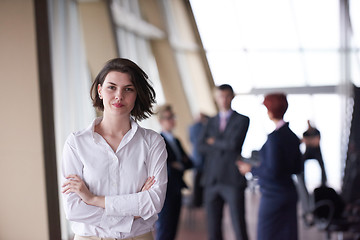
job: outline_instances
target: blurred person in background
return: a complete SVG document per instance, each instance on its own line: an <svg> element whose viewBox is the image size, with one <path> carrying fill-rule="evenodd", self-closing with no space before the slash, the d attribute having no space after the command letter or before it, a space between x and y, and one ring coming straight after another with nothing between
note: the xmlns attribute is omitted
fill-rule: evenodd
<svg viewBox="0 0 360 240"><path fill-rule="evenodd" d="M215 116L209 119L199 139L198 146L199 151L205 156L205 163L202 182L204 187L204 203L207 215L207 220L208 238L211 240L223 240L222 226L223 208L226 202L229 206L232 223L235 234L237 240L247 240L248 238L245 216L245 198L244 194L247 184L245 177L239 171L236 165L237 160L241 154L243 145L249 126L249 118L236 112L231 108L231 104L234 97L234 92L231 86L227 84L219 85L215 90L215 100L219 109L219 113Z"/></svg>
<svg viewBox="0 0 360 240"><path fill-rule="evenodd" d="M176 119L171 105L166 104L159 107L157 111L158 119L162 129L161 132L166 144L166 149L168 153L167 161L168 183L166 192L166 196L163 208L159 214L159 218L156 224L156 240L174 240L176 236L182 202L182 196L181 189L187 187L183 179L184 171L192 167L192 162L184 150L178 138L177 139L173 132L176 126Z"/></svg>
<svg viewBox="0 0 360 240"><path fill-rule="evenodd" d="M193 162L194 168L193 184L192 203L191 203L193 207L202 207L203 201L203 188L200 181L201 181L204 165L204 154L200 153L197 147L197 143L199 140L200 135L204 128L209 118L206 114L200 112L199 116L193 124L189 128L189 135L190 141L192 145L192 154L191 158Z"/></svg>
<svg viewBox="0 0 360 240"><path fill-rule="evenodd" d="M291 175L301 173L303 169L303 163L301 153L299 148L300 142L299 138L289 129L289 124L284 121L283 117L288 107L286 95L281 93L266 95L263 103L267 109L269 118L274 122L276 128L273 132L269 134L267 140L259 152L260 158L260 165L256 167L244 162L238 162L239 170L244 174L251 171L254 176L258 176L261 193L261 197L258 217L257 236L258 240L298 240L297 215L297 192Z"/></svg>
<svg viewBox="0 0 360 240"><path fill-rule="evenodd" d="M304 142L306 148L304 153L303 155L303 159L304 163L309 159L313 159L317 160L320 166L321 170L321 183L323 186L326 185L327 179L324 163L321 152L320 145L320 132L318 129L311 125L310 121L309 120L307 121L308 125L308 129L303 133L303 137L302 142Z"/></svg>

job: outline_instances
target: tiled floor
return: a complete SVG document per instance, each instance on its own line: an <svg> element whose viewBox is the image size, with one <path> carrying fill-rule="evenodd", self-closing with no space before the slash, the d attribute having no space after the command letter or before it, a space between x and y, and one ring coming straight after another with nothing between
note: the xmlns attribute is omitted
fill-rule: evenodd
<svg viewBox="0 0 360 240"><path fill-rule="evenodd" d="M183 207L181 215L181 220L176 240L207 240L206 225L206 217L205 213L203 209L190 209ZM258 192L253 192L246 190L246 200L247 216L246 214L248 228L249 240L256 240L256 230L257 214L259 202L260 197ZM308 228L304 226L301 218L299 218L299 240L326 240L325 233L319 231L314 227ZM223 229L224 235L224 240L235 240L232 229L231 222L227 207L225 207L224 212ZM336 239L334 235L332 239ZM299 213L300 216L300 210Z"/></svg>

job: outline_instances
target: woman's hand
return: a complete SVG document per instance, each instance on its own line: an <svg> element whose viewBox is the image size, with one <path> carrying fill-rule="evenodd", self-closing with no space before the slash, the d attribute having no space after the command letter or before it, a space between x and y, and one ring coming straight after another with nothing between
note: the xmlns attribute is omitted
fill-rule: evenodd
<svg viewBox="0 0 360 240"><path fill-rule="evenodd" d="M148 190L152 187L155 182L155 178L153 175L152 177L148 177L142 188L140 192L143 192ZM134 219L138 219L141 217L139 216L134 216Z"/></svg>
<svg viewBox="0 0 360 240"><path fill-rule="evenodd" d="M142 188L140 192L143 192L148 190L152 187L155 182L156 181L154 176L150 177L148 177Z"/></svg>
<svg viewBox="0 0 360 240"><path fill-rule="evenodd" d="M69 175L66 177L67 181L62 185L62 193L67 194L71 193L72 192L77 194L86 204L100 207L105 208L105 198L102 196L97 196L91 193L85 183L79 176L75 175Z"/></svg>
<svg viewBox="0 0 360 240"><path fill-rule="evenodd" d="M240 160L238 160L237 162L236 160L236 164L241 174L244 175L247 173L251 171L252 166L248 163L246 163Z"/></svg>

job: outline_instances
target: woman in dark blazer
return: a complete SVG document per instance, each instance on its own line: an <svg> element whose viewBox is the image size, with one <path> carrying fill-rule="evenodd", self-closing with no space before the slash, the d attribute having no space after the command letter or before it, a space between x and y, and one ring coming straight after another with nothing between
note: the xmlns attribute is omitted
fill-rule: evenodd
<svg viewBox="0 0 360 240"><path fill-rule="evenodd" d="M239 168L242 173L251 171L253 175L258 176L261 192L261 198L259 212L257 234L257 239L260 240L274 239L279 240L298 240L297 223L297 192L292 179L292 174L300 173L303 167L300 149L299 151L300 140L289 128L288 123L284 122L283 118L288 106L286 95L281 94L270 94L265 97L264 104L268 111L268 116L276 124L276 130L269 134L266 142L260 151L260 165L257 167L252 167L248 164L244 163L239 163Z"/></svg>
<svg viewBox="0 0 360 240"><path fill-rule="evenodd" d="M167 160L167 166L168 180L165 201L162 209L158 216L158 220L156 223L156 240L174 240L176 236L182 201L181 189L187 187L183 179L184 171L192 167L192 162L184 150L179 140L174 136L173 131L176 125L175 115L172 109L171 105L166 104L159 107L157 113L162 130L160 135L164 138L168 155Z"/></svg>

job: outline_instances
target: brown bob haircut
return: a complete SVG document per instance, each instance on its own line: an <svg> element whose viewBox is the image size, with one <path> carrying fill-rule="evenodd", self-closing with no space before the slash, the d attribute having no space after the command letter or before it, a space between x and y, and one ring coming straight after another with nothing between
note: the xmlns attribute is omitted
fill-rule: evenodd
<svg viewBox="0 0 360 240"><path fill-rule="evenodd" d="M114 71L123 73L127 73L136 90L137 94L135 104L131 114L136 120L142 120L148 118L153 112L152 108L156 101L155 99L156 95L154 90L149 81L147 74L136 64L129 59L119 58L109 60L98 74L92 84L90 91L90 95L93 102L93 106L97 108L102 111L104 110L103 100L99 98L97 88L99 84L102 86L106 77L108 73Z"/></svg>
<svg viewBox="0 0 360 240"><path fill-rule="evenodd" d="M283 93L273 93L265 96L264 101L263 103L268 110L268 111L272 113L274 118L278 119L282 119L288 107L288 103L286 95Z"/></svg>

